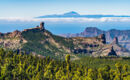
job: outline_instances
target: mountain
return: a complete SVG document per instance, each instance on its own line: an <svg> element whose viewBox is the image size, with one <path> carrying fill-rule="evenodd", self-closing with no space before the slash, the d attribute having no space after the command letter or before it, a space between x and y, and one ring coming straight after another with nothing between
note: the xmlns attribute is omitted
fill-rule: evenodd
<svg viewBox="0 0 130 80"><path fill-rule="evenodd" d="M65 13L63 14L66 16L79 16L81 15L76 12L72 11L71 12Z"/></svg>
<svg viewBox="0 0 130 80"><path fill-rule="evenodd" d="M58 14L49 15L47 15L36 17L37 18L96 18L109 17L130 17L130 16L124 15L81 15L78 13L74 11L70 11L72 12L68 12L63 14L56 15Z"/></svg>
<svg viewBox="0 0 130 80"><path fill-rule="evenodd" d="M69 17L80 17L81 15L76 12L72 11L70 12L59 15L55 14L54 15L50 15L40 16L36 18L56 18Z"/></svg>
<svg viewBox="0 0 130 80"><path fill-rule="evenodd" d="M106 31L101 30L95 27L87 27L83 32L75 34L63 34L60 36L69 37L93 37L97 36L101 34L105 34L106 35L106 39L108 43L111 43L115 37L117 37L119 41L119 42L121 45L129 50L130 50L130 30L119 30L113 29Z"/></svg>
<svg viewBox="0 0 130 80"><path fill-rule="evenodd" d="M3 48L7 49L11 49L17 52L23 52L30 53L30 52L34 54L38 54L44 56L49 56L55 58L63 59L64 58L66 54L71 54L71 57L72 55L74 59L78 59L78 56L74 55L77 54L85 54L93 56L109 56L113 55L122 56L130 56L129 52L127 50L116 43L115 42L111 44L106 44L106 39L104 34L98 35L100 36L92 37L82 37L66 38L58 36L53 34L47 30L46 30L44 26L44 22L41 22L39 26L29 29L25 29L24 31L19 31L17 30L13 32L9 33L0 33L0 47Z"/></svg>

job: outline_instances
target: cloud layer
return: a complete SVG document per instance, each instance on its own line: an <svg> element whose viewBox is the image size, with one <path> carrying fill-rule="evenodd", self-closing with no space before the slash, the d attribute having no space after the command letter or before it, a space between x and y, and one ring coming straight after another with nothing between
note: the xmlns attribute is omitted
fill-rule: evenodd
<svg viewBox="0 0 130 80"><path fill-rule="evenodd" d="M43 21L56 22L62 21L67 22L130 22L130 18L128 17L111 17L97 18L17 18L19 17L13 18L15 17L4 18L0 17L0 21L4 21L2 20L9 21L20 21L24 22L25 21L29 22L34 21Z"/></svg>

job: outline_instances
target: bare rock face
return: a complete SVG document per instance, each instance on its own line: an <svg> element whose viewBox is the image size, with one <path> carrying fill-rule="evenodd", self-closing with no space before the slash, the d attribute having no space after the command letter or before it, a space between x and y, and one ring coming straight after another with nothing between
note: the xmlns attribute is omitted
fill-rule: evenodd
<svg viewBox="0 0 130 80"><path fill-rule="evenodd" d="M83 35L85 35L85 37L95 37L99 35L99 34L103 34L103 31L102 31L95 27L88 27L82 32L80 33Z"/></svg>
<svg viewBox="0 0 130 80"><path fill-rule="evenodd" d="M17 30L16 30L10 34L10 37L20 37L21 36L21 32Z"/></svg>
<svg viewBox="0 0 130 80"><path fill-rule="evenodd" d="M17 30L13 31L15 32L5 33L6 34L2 33L0 35L0 46L4 47L5 48L13 49L22 48L22 44L23 44L27 42L24 38L22 38L21 32Z"/></svg>
<svg viewBox="0 0 130 80"><path fill-rule="evenodd" d="M112 46L109 53L108 52L108 56L117 56L116 52L114 51L113 46Z"/></svg>
<svg viewBox="0 0 130 80"><path fill-rule="evenodd" d="M45 22L41 22L40 25L40 30L45 30L44 23Z"/></svg>
<svg viewBox="0 0 130 80"><path fill-rule="evenodd" d="M15 32L2 33L0 33L0 38L21 38L21 32L17 30L13 31Z"/></svg>
<svg viewBox="0 0 130 80"><path fill-rule="evenodd" d="M116 37L115 37L112 43L113 44L120 44L118 42L118 38Z"/></svg>
<svg viewBox="0 0 130 80"><path fill-rule="evenodd" d="M105 34L102 34L98 36L98 37L104 45L105 43L106 45L106 41Z"/></svg>

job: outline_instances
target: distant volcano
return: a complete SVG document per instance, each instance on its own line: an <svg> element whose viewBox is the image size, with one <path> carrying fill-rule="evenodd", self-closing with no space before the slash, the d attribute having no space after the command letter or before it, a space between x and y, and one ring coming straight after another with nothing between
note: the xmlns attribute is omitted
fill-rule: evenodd
<svg viewBox="0 0 130 80"><path fill-rule="evenodd" d="M58 14L60 15L56 14L48 15L36 17L37 18L96 18L109 17L130 17L130 16L126 15L81 15L78 13L74 11L70 11L72 12L68 12L63 14Z"/></svg>
<svg viewBox="0 0 130 80"><path fill-rule="evenodd" d="M74 11L70 11L72 12L64 13L64 15L68 16L66 15L71 16L79 16L81 15Z"/></svg>

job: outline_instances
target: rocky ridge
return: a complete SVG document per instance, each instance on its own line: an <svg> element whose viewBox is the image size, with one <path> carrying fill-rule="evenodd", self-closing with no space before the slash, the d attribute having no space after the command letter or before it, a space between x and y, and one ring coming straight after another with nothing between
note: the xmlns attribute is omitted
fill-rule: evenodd
<svg viewBox="0 0 130 80"><path fill-rule="evenodd" d="M87 27L83 32L75 34L62 34L59 36L68 37L93 37L97 36L101 34L105 34L106 36L106 42L108 43L112 43L113 40L116 36L118 39L118 43L129 50L130 50L130 30L119 30L113 29L106 31L101 30L95 27Z"/></svg>
<svg viewBox="0 0 130 80"><path fill-rule="evenodd" d="M0 46L4 48L6 48L18 50L22 50L28 52L30 52L38 54L45 56L49 56L54 57L64 58L65 55L69 53L70 54L74 56L74 54L87 54L93 56L117 56L115 55L124 56L129 56L129 55L128 51L124 48L120 46L117 44L118 40L117 38L113 41L117 41L112 44L106 44L106 39L104 34L102 34L98 36L94 37L90 37L86 38L84 37L80 37L66 38L55 35L52 34L52 33L45 29L44 24L44 22L42 22L39 24L41 25L34 28L28 29L23 30L25 31L17 31L17 30L11 33L0 33Z"/></svg>

